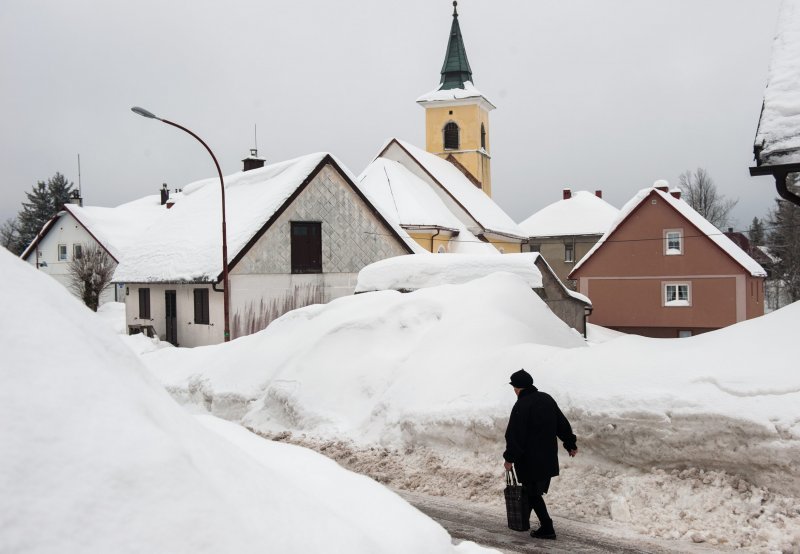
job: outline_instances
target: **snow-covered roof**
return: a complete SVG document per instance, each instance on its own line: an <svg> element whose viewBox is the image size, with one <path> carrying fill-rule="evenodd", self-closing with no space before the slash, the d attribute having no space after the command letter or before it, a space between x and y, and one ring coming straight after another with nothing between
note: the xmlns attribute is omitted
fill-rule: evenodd
<svg viewBox="0 0 800 554"><path fill-rule="evenodd" d="M137 242L126 253L114 276L116 282L145 282L174 281L201 282L216 281L222 271L221 212L221 198L218 177L195 182L184 187L182 200L168 211L168 217L161 218L145 231ZM326 162L335 163L350 180L354 177L329 153L315 153L225 177L226 217L228 253L229 264L256 234L312 174L315 170ZM413 251L419 247L403 230L387 221L397 235Z"/></svg>
<svg viewBox="0 0 800 554"><path fill-rule="evenodd" d="M430 186L398 162L385 158L376 158L357 179L364 190L368 190L374 199L380 203L383 213L390 215L402 226L430 226L456 230L462 225L457 217L451 213Z"/></svg>
<svg viewBox="0 0 800 554"><path fill-rule="evenodd" d="M486 97L481 91L477 89L471 81L466 81L463 88L456 88L442 89L443 84L431 91L418 97L416 103L441 102L448 102L458 100L477 98L483 99L487 103L490 110L496 108Z"/></svg>
<svg viewBox="0 0 800 554"><path fill-rule="evenodd" d="M779 13L777 34L774 40L772 56L762 110L755 142L756 157L759 165L774 165L800 162L800 0L783 0Z"/></svg>
<svg viewBox="0 0 800 554"><path fill-rule="evenodd" d="M704 218L683 200L676 197L655 187L649 187L640 190L634 197L625 204L608 230L589 251L574 267L571 273L573 273L587 261L605 242L638 206L652 194L656 194L677 211L689 222L697 228L701 234L705 236L714 243L753 276L766 277L766 272L758 263L718 229Z"/></svg>
<svg viewBox="0 0 800 554"><path fill-rule="evenodd" d="M55 221L63 215L68 214L78 221L118 263L122 258L124 251L141 238L141 232L167 210L161 205L159 195L150 195L139 199L113 208L90 206L83 207L73 204L65 204L62 211L46 223L39 235L25 250L20 257L25 260L39 241L44 238Z"/></svg>
<svg viewBox="0 0 800 554"><path fill-rule="evenodd" d="M522 278L530 288L542 288L542 274L535 264L538 253L525 253L523 254L489 255L446 254L411 255L399 256L379 261L367 266L360 271L355 292L365 292L381 290L393 290L410 291L447 284L462 284L498 272L512 273Z"/></svg>
<svg viewBox="0 0 800 554"><path fill-rule="evenodd" d="M425 177L431 180L431 184L437 185L481 227L483 232L499 234L522 240L527 239L527 235L488 195L478 188L453 164L410 143L395 138L390 140L379 156L384 158L387 151L395 144L407 155L399 162L404 165L404 161L408 159L415 164Z"/></svg>
<svg viewBox="0 0 800 554"><path fill-rule="evenodd" d="M572 194L570 198L557 201L541 209L519 224L519 227L531 237L546 237L572 235L592 235L605 233L617 216L619 210L589 191L579 191Z"/></svg>

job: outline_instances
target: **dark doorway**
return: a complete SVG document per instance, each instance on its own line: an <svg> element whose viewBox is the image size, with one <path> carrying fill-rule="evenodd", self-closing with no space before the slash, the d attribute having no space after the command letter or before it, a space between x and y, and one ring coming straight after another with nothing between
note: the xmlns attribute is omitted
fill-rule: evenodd
<svg viewBox="0 0 800 554"><path fill-rule="evenodd" d="M165 297L166 329L166 341L178 347L177 338L177 313L176 290L165 290Z"/></svg>

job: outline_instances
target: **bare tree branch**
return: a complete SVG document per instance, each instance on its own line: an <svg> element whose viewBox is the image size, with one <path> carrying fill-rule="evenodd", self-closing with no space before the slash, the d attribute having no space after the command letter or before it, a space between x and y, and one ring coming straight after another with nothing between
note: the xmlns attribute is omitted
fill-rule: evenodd
<svg viewBox="0 0 800 554"><path fill-rule="evenodd" d="M678 185L681 190L683 199L704 218L721 230L729 224L731 210L737 205L738 200L726 198L717 192L717 188L713 180L705 169L699 167L695 172L687 171L680 175Z"/></svg>
<svg viewBox="0 0 800 554"><path fill-rule="evenodd" d="M115 261L99 246L95 244L89 246L83 245L80 255L74 255L69 263L70 289L81 298L85 305L94 311L97 311L101 294L110 285L115 267Z"/></svg>

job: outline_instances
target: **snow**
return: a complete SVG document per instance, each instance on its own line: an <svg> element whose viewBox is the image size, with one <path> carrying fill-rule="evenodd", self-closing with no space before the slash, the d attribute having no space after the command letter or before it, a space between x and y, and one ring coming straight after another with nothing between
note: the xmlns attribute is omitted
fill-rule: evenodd
<svg viewBox="0 0 800 554"><path fill-rule="evenodd" d="M404 149L414 163L418 165L443 188L454 199L465 209L472 218L488 232L492 231L526 240L527 236L516 224L487 194L475 186L456 166L442 158L419 148L405 141L394 139L390 143L394 141Z"/></svg>
<svg viewBox="0 0 800 554"><path fill-rule="evenodd" d="M439 87L417 98L416 103L439 102L443 102L466 99L473 98L481 98L489 104L491 110L495 108L474 85L471 81L466 81L463 88L442 89Z"/></svg>
<svg viewBox="0 0 800 554"><path fill-rule="evenodd" d="M141 240L144 229L166 213L166 207L161 205L159 195L150 195L113 208L89 206L83 207L72 205L66 205L65 209L78 219L113 256L117 261L121 260L126 250Z"/></svg>
<svg viewBox="0 0 800 554"><path fill-rule="evenodd" d="M764 94L764 101L755 142L756 149L762 149L757 155L759 165L774 165L800 162L800 73L797 69L800 65L800 0L783 0L778 17L778 28L774 43L766 90Z"/></svg>
<svg viewBox="0 0 800 554"><path fill-rule="evenodd" d="M379 205L382 212L390 216L402 226L438 226L446 229L457 230L464 226L448 209L428 184L423 181L398 162L384 158L376 158L357 179L363 190L368 190Z"/></svg>
<svg viewBox="0 0 800 554"><path fill-rule="evenodd" d="M100 305L97 310L98 317L114 332L118 334L123 334L127 333L125 315L125 306L124 302L107 302L107 303Z"/></svg>
<svg viewBox="0 0 800 554"><path fill-rule="evenodd" d="M481 278L496 272L505 272L517 275L531 288L542 288L542 275L534 263L539 254L531 253L487 256L489 255L445 254L425 256L415 255L398 256L376 262L365 267L359 273L355 293L385 290L393 290L406 292L446 284L461 284Z"/></svg>
<svg viewBox="0 0 800 554"><path fill-rule="evenodd" d="M639 205L652 194L656 194L663 200L678 211L686 220L696 227L701 234L706 236L753 276L760 277L766 277L766 272L757 262L712 224L705 219L683 200L675 197L659 189L654 186L642 189L630 200L623 207L607 231L589 251L575 266L572 271L573 273L587 261L592 256Z"/></svg>
<svg viewBox="0 0 800 554"><path fill-rule="evenodd" d="M237 426L205 416L198 422L179 407L98 316L84 307L55 281L4 251L0 253L0 266L10 285L0 291L5 316L0 321L4 360L0 370L0 449L0 552L168 552L172 553L263 552L299 553L333 551L360 553L387 552L483 552L470 542L454 547L446 531L371 479L345 471L327 458L293 446L265 441Z"/></svg>
<svg viewBox="0 0 800 554"><path fill-rule="evenodd" d="M192 349L162 349L142 358L173 395L185 403L268 434L295 439L396 487L490 503L502 499L501 454L507 417L514 400L507 384L509 374L523 366L533 374L536 385L556 398L577 432L580 456L562 461L562 478L554 481L548 500L554 512L596 523L617 524L652 536L752 548L756 551L797 549L800 544L800 419L800 376L790 351L780 345L793 344L800 303L715 332L684 339L655 339L626 335L585 347L585 342L553 315L526 282L516 275L498 273L463 284L427 288L405 294L389 291L366 293L287 313L262 332L221 345Z"/></svg>
<svg viewBox="0 0 800 554"><path fill-rule="evenodd" d="M620 211L591 192L579 191L572 194L571 198L555 202L538 211L518 225L529 237L550 237L572 235L601 235L606 232L618 215Z"/></svg>
<svg viewBox="0 0 800 554"><path fill-rule="evenodd" d="M490 244L480 240L449 210L441 199L428 184L400 163L386 158L376 158L365 170L358 179L359 186L387 218L411 233L422 228L435 228L457 232L448 242L447 248L450 253L472 253L497 254L498 250Z"/></svg>

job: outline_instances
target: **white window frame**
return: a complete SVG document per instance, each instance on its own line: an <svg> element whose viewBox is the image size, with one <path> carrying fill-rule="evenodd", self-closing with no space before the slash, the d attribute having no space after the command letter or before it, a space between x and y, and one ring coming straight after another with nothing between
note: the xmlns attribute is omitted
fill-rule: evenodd
<svg viewBox="0 0 800 554"><path fill-rule="evenodd" d="M58 261L67 261L68 259L68 252L67 245L65 244L58 244L57 249L57 257ZM63 255L62 257L62 253L63 251Z"/></svg>
<svg viewBox="0 0 800 554"><path fill-rule="evenodd" d="M662 305L665 307L692 307L692 288L690 282L664 282L662 288ZM686 298L682 299L681 296L681 288L685 286L686 294ZM675 300L669 300L670 296L670 289L674 289Z"/></svg>
<svg viewBox="0 0 800 554"><path fill-rule="evenodd" d="M670 256L673 255L684 255L684 236L683 229L666 229L663 231L664 247L664 255ZM677 233L678 247L677 251L673 251L676 249L671 249L670 246L671 235L676 235Z"/></svg>
<svg viewBox="0 0 800 554"><path fill-rule="evenodd" d="M75 243L74 245L73 243L73 259L78 259L82 257L83 255L83 245L79 243ZM77 253L80 252L80 254Z"/></svg>

